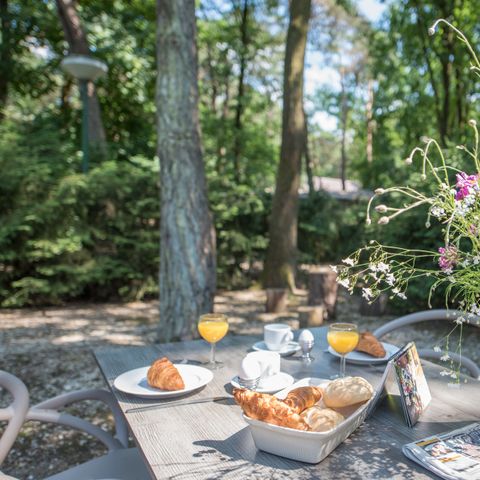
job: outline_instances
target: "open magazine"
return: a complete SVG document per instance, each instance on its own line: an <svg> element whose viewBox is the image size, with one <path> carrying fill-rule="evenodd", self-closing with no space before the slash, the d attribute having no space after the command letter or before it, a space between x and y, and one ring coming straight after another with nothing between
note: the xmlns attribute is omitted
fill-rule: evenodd
<svg viewBox="0 0 480 480"><path fill-rule="evenodd" d="M406 456L442 478L449 480L476 480L480 479L480 423L474 423L465 427L439 435L433 436L405 445L402 450Z"/></svg>

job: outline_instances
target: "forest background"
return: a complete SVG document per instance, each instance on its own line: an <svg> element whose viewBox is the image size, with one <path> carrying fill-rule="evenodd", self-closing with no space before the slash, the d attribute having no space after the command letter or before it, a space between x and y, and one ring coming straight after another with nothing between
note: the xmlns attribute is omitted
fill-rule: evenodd
<svg viewBox="0 0 480 480"><path fill-rule="evenodd" d="M82 173L80 143L81 109L77 84L61 70L60 63L69 50L55 0L0 0L2 42L0 51L0 305L4 307L57 304L72 300L122 300L158 297L160 191L155 98L156 64L156 8L154 0L82 0L77 9L92 53L108 64L108 74L97 82L96 90L105 134L105 148L93 157L87 174ZM383 16L374 22L363 14L356 3L343 0L315 0L312 5L307 47L307 68L319 75L309 74L305 103L308 133L302 168L304 192L299 199L298 264L336 263L370 239L416 247L438 248L438 226L425 228L426 211L414 212L387 227L365 226L365 200L344 201L308 188L313 176L341 177L359 182L367 190L404 183L414 186L423 181L403 161L424 135L438 138L452 163L462 167L454 145L467 142L465 124L478 115L477 97L478 83L468 70L468 53L450 30L429 38L427 30L436 18L447 18L462 30L475 46L479 44L478 0L391 0L383 4ZM220 289L244 288L258 283L268 243L268 225L281 141L283 67L289 2L268 0L204 0L197 2L199 107L203 152L209 198L217 239L217 284ZM427 287L414 284L404 311L426 306Z"/></svg>

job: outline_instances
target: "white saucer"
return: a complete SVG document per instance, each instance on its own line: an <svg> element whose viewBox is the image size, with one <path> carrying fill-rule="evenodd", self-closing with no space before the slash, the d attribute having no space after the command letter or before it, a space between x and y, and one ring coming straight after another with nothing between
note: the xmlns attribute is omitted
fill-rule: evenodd
<svg viewBox="0 0 480 480"><path fill-rule="evenodd" d="M379 364L386 363L390 357L398 351L399 347L385 342L381 342L386 352L385 356L380 358L374 357L365 353L357 351L353 351L346 355L346 360L348 363L364 365L367 364ZM341 357L338 353L333 350L330 345L328 348L329 353L337 357Z"/></svg>
<svg viewBox="0 0 480 480"><path fill-rule="evenodd" d="M286 388L294 383L294 378L290 375L284 372L279 372L279 373L264 380L261 387L259 386L255 391L262 393L275 393L285 388ZM238 382L238 376L235 376L230 382L233 387L238 388L242 388Z"/></svg>
<svg viewBox="0 0 480 480"><path fill-rule="evenodd" d="M114 384L115 388L125 393L144 398L169 398L183 395L200 388L209 383L213 378L213 372L200 366L185 364L174 364L182 377L186 388L180 390L170 391L157 389L148 385L146 377L149 366L143 367L128 371L120 375L115 379Z"/></svg>
<svg viewBox="0 0 480 480"><path fill-rule="evenodd" d="M268 348L264 341L256 342L251 348L256 351L263 351L276 352L283 356L289 356L299 351L301 348L298 342L292 341L287 344L277 351L271 350Z"/></svg>

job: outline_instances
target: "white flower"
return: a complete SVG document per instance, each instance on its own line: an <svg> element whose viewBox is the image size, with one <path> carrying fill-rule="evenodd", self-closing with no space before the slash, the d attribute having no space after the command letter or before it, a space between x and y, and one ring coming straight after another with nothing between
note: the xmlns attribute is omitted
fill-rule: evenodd
<svg viewBox="0 0 480 480"><path fill-rule="evenodd" d="M333 272L338 273L338 270L337 266L334 265L330 265L330 268Z"/></svg>
<svg viewBox="0 0 480 480"><path fill-rule="evenodd" d="M435 207L432 207L431 212L432 216L439 218L443 217L445 214L445 210L442 208L437 206L433 206Z"/></svg>
<svg viewBox="0 0 480 480"><path fill-rule="evenodd" d="M346 264L351 266L355 266L356 263L355 260L349 257L346 258L341 261Z"/></svg>
<svg viewBox="0 0 480 480"><path fill-rule="evenodd" d="M440 357L441 362L442 361L446 361L450 360L450 357L448 353L445 354Z"/></svg>
<svg viewBox="0 0 480 480"><path fill-rule="evenodd" d="M370 263L369 268L372 272L376 272L378 271L378 267L377 264L371 264Z"/></svg>
<svg viewBox="0 0 480 480"><path fill-rule="evenodd" d="M386 273L390 271L390 266L387 264L383 262L379 262L377 265L377 270L383 273Z"/></svg>
<svg viewBox="0 0 480 480"><path fill-rule="evenodd" d="M408 297L404 294L406 293L401 292L399 288L396 287L392 289L392 292L400 298L404 300L408 299L406 298Z"/></svg>
<svg viewBox="0 0 480 480"><path fill-rule="evenodd" d="M442 376L445 376L450 375L449 371L444 370L440 372L441 377Z"/></svg>
<svg viewBox="0 0 480 480"><path fill-rule="evenodd" d="M388 273L385 279L386 283L392 286L395 284L395 278L394 274Z"/></svg>
<svg viewBox="0 0 480 480"><path fill-rule="evenodd" d="M450 373L450 377L456 379L457 377L457 373L453 371Z"/></svg>
<svg viewBox="0 0 480 480"><path fill-rule="evenodd" d="M455 324L460 325L466 322L466 319L464 317L460 316L461 317L456 318L454 321Z"/></svg>
<svg viewBox="0 0 480 480"><path fill-rule="evenodd" d="M338 282L340 285L348 289L350 286L349 280L346 278L344 279L339 279Z"/></svg>
<svg viewBox="0 0 480 480"><path fill-rule="evenodd" d="M385 216L381 217L378 221L378 224L381 225L385 225L389 223L390 219L389 217Z"/></svg>
<svg viewBox="0 0 480 480"><path fill-rule="evenodd" d="M470 312L474 314L475 315L480 315L480 306L477 304L475 304L470 307Z"/></svg>
<svg viewBox="0 0 480 480"><path fill-rule="evenodd" d="M373 296L373 294L370 288L363 288L362 291L362 298L363 296L366 300L370 300Z"/></svg>
<svg viewBox="0 0 480 480"><path fill-rule="evenodd" d="M433 347L433 350L436 352L441 352L441 350L440 346L436 345Z"/></svg>

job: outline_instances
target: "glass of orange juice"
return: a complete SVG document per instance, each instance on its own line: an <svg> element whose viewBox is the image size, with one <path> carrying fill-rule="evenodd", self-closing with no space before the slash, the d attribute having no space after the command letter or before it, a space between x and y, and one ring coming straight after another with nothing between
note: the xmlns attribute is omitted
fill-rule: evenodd
<svg viewBox="0 0 480 480"><path fill-rule="evenodd" d="M198 323L198 330L203 339L211 344L210 361L205 365L209 368L215 370L223 367L223 363L215 360L215 349L216 343L222 339L227 333L229 326L227 317L222 314L210 313L200 316Z"/></svg>
<svg viewBox="0 0 480 480"><path fill-rule="evenodd" d="M345 356L356 348L359 340L359 335L357 325L350 323L334 323L329 326L329 330L327 334L327 339L329 344L341 357L340 372L339 377L345 377L345 362L346 364Z"/></svg>

